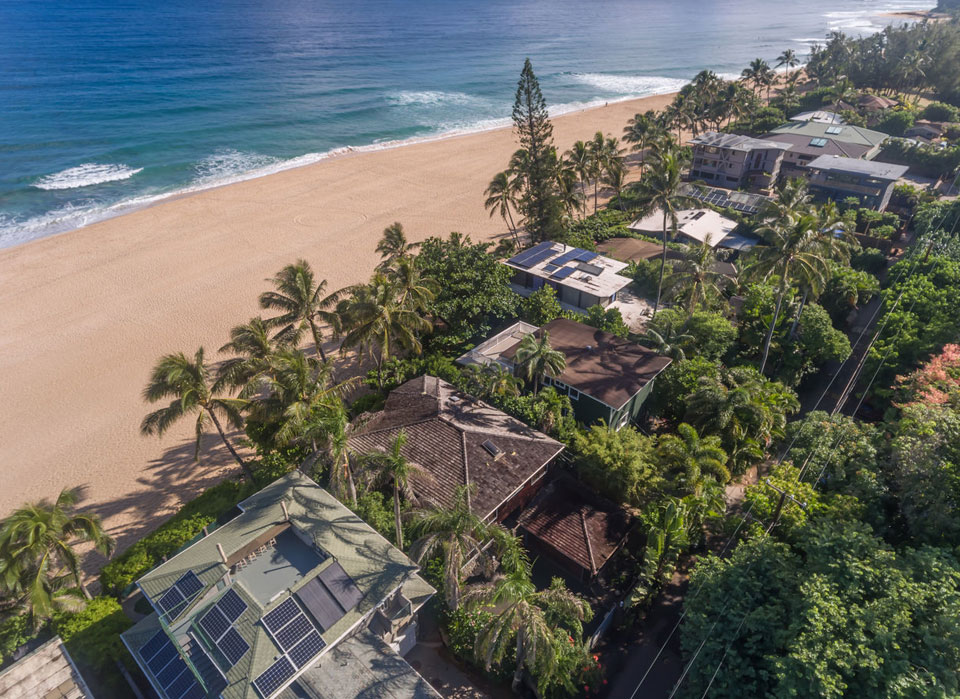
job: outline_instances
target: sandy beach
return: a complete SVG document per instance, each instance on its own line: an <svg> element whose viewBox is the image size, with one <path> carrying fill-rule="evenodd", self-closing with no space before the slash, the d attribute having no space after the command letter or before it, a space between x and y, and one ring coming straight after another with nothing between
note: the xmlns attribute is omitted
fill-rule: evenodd
<svg viewBox="0 0 960 699"><path fill-rule="evenodd" d="M24 501L55 496L63 486L87 486L86 506L100 513L122 548L162 522L177 506L233 471L210 434L201 463L193 462L192 425L185 423L160 440L139 435L139 422L148 409L139 396L151 366L162 353L204 347L212 358L232 326L259 313L255 297L268 286L263 280L299 257L307 259L332 290L365 279L378 261L373 249L384 227L400 220L413 240L458 231L477 239L492 240L506 234L501 219L489 217L483 206L483 192L492 175L504 168L516 145L509 128L378 151L354 154L172 200L66 233L0 251L0 364L3 400L0 406L0 456L5 478L0 494L0 517ZM555 119L555 141L562 150L599 130L619 137L627 120L636 112L665 106L672 96L662 95L567 114Z"/></svg>

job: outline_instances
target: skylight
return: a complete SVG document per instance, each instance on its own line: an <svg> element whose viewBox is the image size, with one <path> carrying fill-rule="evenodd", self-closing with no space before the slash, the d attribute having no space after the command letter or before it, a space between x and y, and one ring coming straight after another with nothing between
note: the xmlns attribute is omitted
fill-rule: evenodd
<svg viewBox="0 0 960 699"><path fill-rule="evenodd" d="M842 133L842 128L838 126L832 126L825 129L825 133L833 135L838 135Z"/></svg>
<svg viewBox="0 0 960 699"><path fill-rule="evenodd" d="M810 142L810 146L818 147L822 147L827 146L828 140L824 138L813 138Z"/></svg>

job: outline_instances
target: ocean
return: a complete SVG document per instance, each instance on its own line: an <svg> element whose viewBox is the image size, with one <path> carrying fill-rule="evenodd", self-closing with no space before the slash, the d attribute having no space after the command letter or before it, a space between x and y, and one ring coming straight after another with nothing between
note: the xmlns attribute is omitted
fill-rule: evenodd
<svg viewBox="0 0 960 699"><path fill-rule="evenodd" d="M508 124L514 89L524 58L530 56L552 113L674 90L703 68L734 77L755 56L771 61L788 47L802 56L830 30L866 35L898 20L883 13L933 8L935 0L507 0L283 0L163 0L0 0L0 248L71 229L168 197L313 162L350 149L375 149Z"/></svg>

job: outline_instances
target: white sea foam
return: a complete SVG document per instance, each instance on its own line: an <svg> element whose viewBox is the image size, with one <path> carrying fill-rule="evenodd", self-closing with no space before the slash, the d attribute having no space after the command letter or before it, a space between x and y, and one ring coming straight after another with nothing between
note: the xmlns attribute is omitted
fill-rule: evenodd
<svg viewBox="0 0 960 699"><path fill-rule="evenodd" d="M109 182L125 180L142 171L143 168L131 168L125 165L117 164L85 163L57 173L45 176L36 181L32 186L44 190L62 190L90 186Z"/></svg>
<svg viewBox="0 0 960 699"><path fill-rule="evenodd" d="M400 91L388 95L387 99L393 104L399 106L426 106L449 105L468 105L483 101L481 98L460 92L431 91Z"/></svg>
<svg viewBox="0 0 960 699"><path fill-rule="evenodd" d="M193 185L207 186L220 184L238 175L271 167L283 161L277 158L260 154L243 152L233 149L222 149L204 158L196 164L194 168L197 174Z"/></svg>
<svg viewBox="0 0 960 699"><path fill-rule="evenodd" d="M596 88L605 92L622 95L643 96L673 92L679 89L689 81L684 79L653 76L623 75L599 73L573 73L569 76L576 82Z"/></svg>

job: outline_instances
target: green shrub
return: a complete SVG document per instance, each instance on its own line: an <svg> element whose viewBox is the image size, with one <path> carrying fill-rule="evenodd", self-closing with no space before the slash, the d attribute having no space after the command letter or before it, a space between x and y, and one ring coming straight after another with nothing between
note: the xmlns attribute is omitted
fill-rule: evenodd
<svg viewBox="0 0 960 699"><path fill-rule="evenodd" d="M585 316L581 316L577 314L571 315L571 318L582 323L625 339L629 333L629 329L623 319L621 311L616 307L604 308L598 304L588 308Z"/></svg>
<svg viewBox="0 0 960 699"><path fill-rule="evenodd" d="M544 286L520 302L520 315L521 319L536 326L540 326L550 322L560 316L563 310L557 297L555 289L550 286Z"/></svg>
<svg viewBox="0 0 960 699"><path fill-rule="evenodd" d="M651 402L651 411L663 418L677 422L681 420L687 411L687 398L697 389L700 376L719 380L721 364L701 356L687 359L673 362L656 380Z"/></svg>
<svg viewBox="0 0 960 699"><path fill-rule="evenodd" d="M916 118L914 112L906 110L889 110L875 127L878 130L893 136L900 137L913 125Z"/></svg>
<svg viewBox="0 0 960 699"><path fill-rule="evenodd" d="M879 158L884 161L906 165L910 167L912 174L935 178L952 173L960 164L960 146L943 148L930 144L914 144L904 139L893 138L887 141L884 145Z"/></svg>
<svg viewBox="0 0 960 699"><path fill-rule="evenodd" d="M886 240L893 240L898 231L898 229L890 225L882 225L874 227L870 232L869 235Z"/></svg>
<svg viewBox="0 0 960 699"><path fill-rule="evenodd" d="M872 248L865 248L851 257L851 267L856 270L861 270L873 275L879 274L886 267L887 261L886 256L882 251Z"/></svg>
<svg viewBox="0 0 960 699"><path fill-rule="evenodd" d="M25 614L18 614L7 618L0 622L0 664L6 661L21 646L37 637L40 632L34 630L29 616Z"/></svg>
<svg viewBox="0 0 960 699"><path fill-rule="evenodd" d="M377 392L371 392L359 397L350 404L349 409L351 417L355 417L365 412L376 412L382 409L386 398L384 394Z"/></svg>
<svg viewBox="0 0 960 699"><path fill-rule="evenodd" d="M934 102L928 103L919 115L924 120L943 122L956 122L960 117L960 110L955 106L941 102Z"/></svg>
<svg viewBox="0 0 960 699"><path fill-rule="evenodd" d="M62 638L72 656L79 662L91 668L98 673L112 666L116 661L125 659L127 654L119 635L134 624L126 615L117 600L112 597L98 597L87 602L85 608L79 612L59 614L53 620L54 629Z"/></svg>
<svg viewBox="0 0 960 699"><path fill-rule="evenodd" d="M358 494L356 505L352 506L348 503L345 503L353 512L392 543L396 543L393 503L382 493L378 491L372 490Z"/></svg>
<svg viewBox="0 0 960 699"><path fill-rule="evenodd" d="M624 273L632 277L639 288L641 294L652 297L656 296L661 265L661 257L650 260L639 260L631 263ZM672 266L668 260L664 268L663 283L663 289L669 288L669 281L673 270Z"/></svg>

